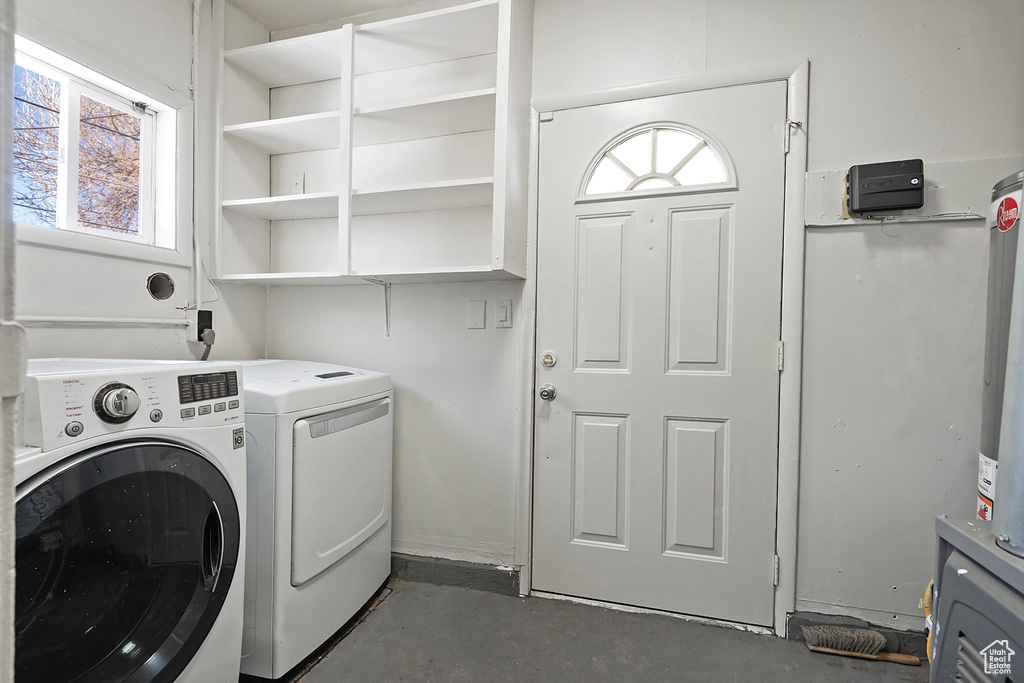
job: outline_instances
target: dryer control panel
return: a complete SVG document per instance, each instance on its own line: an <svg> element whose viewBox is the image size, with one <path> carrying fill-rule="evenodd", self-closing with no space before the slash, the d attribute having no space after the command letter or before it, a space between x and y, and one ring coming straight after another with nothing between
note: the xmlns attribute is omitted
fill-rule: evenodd
<svg viewBox="0 0 1024 683"><path fill-rule="evenodd" d="M141 436L157 436L165 429L212 427L244 423L244 411L240 389L241 365L229 362L84 361L30 361L22 413L24 445L38 447L46 451L99 436L117 433L129 437L132 431L147 429Z"/></svg>

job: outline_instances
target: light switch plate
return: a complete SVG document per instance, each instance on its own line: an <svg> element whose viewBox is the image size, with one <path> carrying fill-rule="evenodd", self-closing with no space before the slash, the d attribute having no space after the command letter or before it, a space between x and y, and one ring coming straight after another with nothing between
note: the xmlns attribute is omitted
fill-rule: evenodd
<svg viewBox="0 0 1024 683"><path fill-rule="evenodd" d="M469 300L467 303L467 329L485 329L486 300Z"/></svg>
<svg viewBox="0 0 1024 683"><path fill-rule="evenodd" d="M495 328L512 328L512 300L497 300L495 303Z"/></svg>

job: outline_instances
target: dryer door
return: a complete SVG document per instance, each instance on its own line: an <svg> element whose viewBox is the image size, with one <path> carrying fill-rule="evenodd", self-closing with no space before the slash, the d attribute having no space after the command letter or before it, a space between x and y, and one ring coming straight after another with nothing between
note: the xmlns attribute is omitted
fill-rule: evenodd
<svg viewBox="0 0 1024 683"><path fill-rule="evenodd" d="M297 420L293 428L292 519L292 562L291 585L299 586L340 561L386 524L391 513L392 451L393 420L390 397L383 397L360 404Z"/></svg>
<svg viewBox="0 0 1024 683"><path fill-rule="evenodd" d="M238 509L229 483L213 464L197 452L177 444L155 441L134 441L100 447L63 462L18 487L16 501L15 680L60 683L75 681L173 681L195 654L215 622L230 585L238 557L240 534Z"/></svg>

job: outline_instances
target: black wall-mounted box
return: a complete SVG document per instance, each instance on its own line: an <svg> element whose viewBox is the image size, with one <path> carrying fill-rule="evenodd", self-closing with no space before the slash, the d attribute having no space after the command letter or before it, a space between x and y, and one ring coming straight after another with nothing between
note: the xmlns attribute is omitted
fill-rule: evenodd
<svg viewBox="0 0 1024 683"><path fill-rule="evenodd" d="M921 208L924 203L924 184L923 161L919 159L908 160L851 166L847 176L848 209L850 213L867 213L903 209Z"/></svg>

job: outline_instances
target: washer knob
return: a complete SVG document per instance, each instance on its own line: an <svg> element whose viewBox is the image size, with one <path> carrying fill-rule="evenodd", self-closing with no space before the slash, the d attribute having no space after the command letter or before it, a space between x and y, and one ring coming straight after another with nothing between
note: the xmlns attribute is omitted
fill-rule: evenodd
<svg viewBox="0 0 1024 683"><path fill-rule="evenodd" d="M113 384L100 390L95 403L96 411L100 417L106 421L115 423L124 422L134 415L141 405L141 399L132 388L122 384Z"/></svg>

